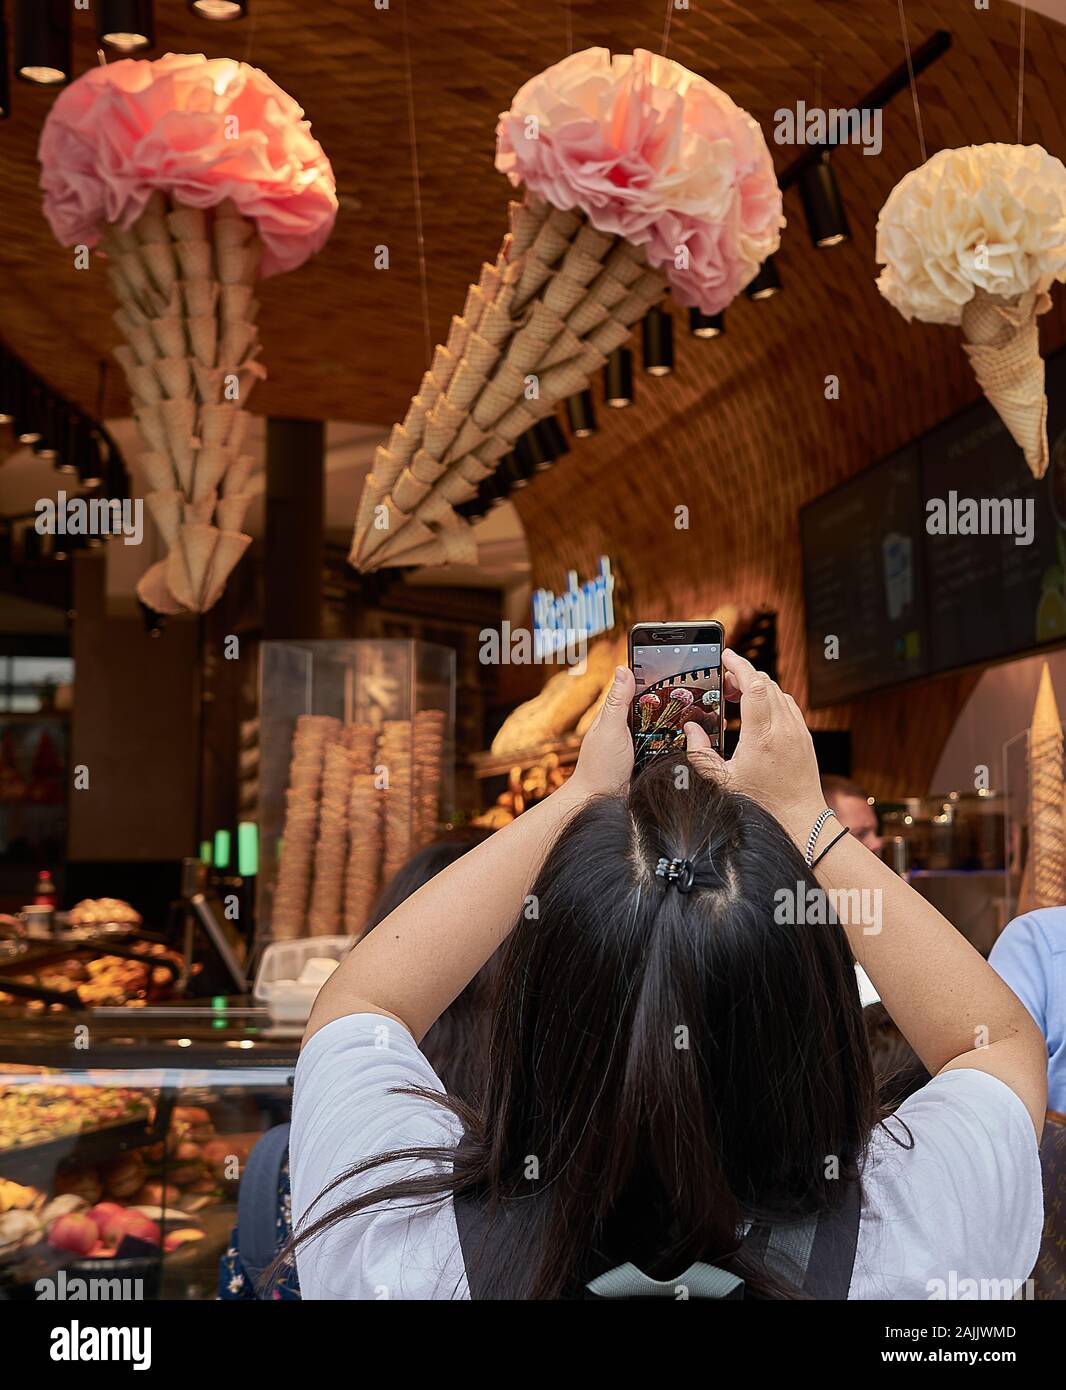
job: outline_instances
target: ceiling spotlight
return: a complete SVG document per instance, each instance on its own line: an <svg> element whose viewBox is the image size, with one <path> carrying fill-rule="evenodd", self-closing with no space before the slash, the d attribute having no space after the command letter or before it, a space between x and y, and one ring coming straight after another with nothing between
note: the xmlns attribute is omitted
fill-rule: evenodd
<svg viewBox="0 0 1066 1390"><path fill-rule="evenodd" d="M72 75L72 6L69 0L16 0L15 69L17 77L24 81L40 85L54 86L66 83Z"/></svg>
<svg viewBox="0 0 1066 1390"><path fill-rule="evenodd" d="M597 431L593 394L587 389L570 397L566 401L567 416L571 432L575 438L587 438Z"/></svg>
<svg viewBox="0 0 1066 1390"><path fill-rule="evenodd" d="M131 54L153 47L155 42L152 0L96 0L96 28L98 40L103 44L123 54Z"/></svg>
<svg viewBox="0 0 1066 1390"><path fill-rule="evenodd" d="M188 8L196 15L204 19L223 22L241 19L246 15L248 7L247 0L188 0Z"/></svg>
<svg viewBox="0 0 1066 1390"><path fill-rule="evenodd" d="M645 316L642 323L643 355L643 366L646 373L659 377L671 374L674 366L673 335L673 323L671 314L660 306L655 306Z"/></svg>
<svg viewBox="0 0 1066 1390"><path fill-rule="evenodd" d="M746 288L747 295L753 301L769 299L778 293L781 289L781 283L772 254L764 261L756 275Z"/></svg>
<svg viewBox="0 0 1066 1390"><path fill-rule="evenodd" d="M103 482L104 474L99 435L83 417L75 417L72 421L70 437L69 456L78 474L83 488L89 490L100 487Z"/></svg>
<svg viewBox="0 0 1066 1390"><path fill-rule="evenodd" d="M822 152L818 160L805 168L799 176L798 183L810 234L816 248L828 248L849 240L850 232L841 196L830 164L829 151Z"/></svg>
<svg viewBox="0 0 1066 1390"><path fill-rule="evenodd" d="M514 451L503 457L498 466L498 470L507 488L516 490L528 486L530 479L540 466L536 460L536 452L529 447L528 434L518 438Z"/></svg>
<svg viewBox="0 0 1066 1390"><path fill-rule="evenodd" d="M8 49L7 26L1 9L0 12L0 119L7 118L10 114L10 90L8 60Z"/></svg>
<svg viewBox="0 0 1066 1390"><path fill-rule="evenodd" d="M629 349L622 347L611 352L604 370L605 402L608 407L616 409L626 408L632 404L633 394L632 354Z"/></svg>
<svg viewBox="0 0 1066 1390"><path fill-rule="evenodd" d="M557 459L569 452L569 441L556 416L552 414L537 421L531 432L542 454L541 468L547 467Z"/></svg>
<svg viewBox="0 0 1066 1390"><path fill-rule="evenodd" d="M724 313L713 315L705 314L697 308L690 308L689 313L689 319L690 333L694 336L705 339L715 338L725 333Z"/></svg>

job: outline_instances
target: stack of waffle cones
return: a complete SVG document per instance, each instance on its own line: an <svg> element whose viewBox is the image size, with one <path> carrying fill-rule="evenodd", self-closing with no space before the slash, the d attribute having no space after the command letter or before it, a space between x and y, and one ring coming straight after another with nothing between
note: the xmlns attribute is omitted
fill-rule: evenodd
<svg viewBox="0 0 1066 1390"><path fill-rule="evenodd" d="M383 880L387 882L406 862L416 847L412 829L412 723L407 720L388 720L383 722L379 747L379 757L387 773L387 784L384 794L384 847Z"/></svg>
<svg viewBox="0 0 1066 1390"><path fill-rule="evenodd" d="M272 935L275 940L339 934L362 935L381 886L436 834L440 800L445 715L428 709L409 720L384 721L380 732L370 723L345 724L329 716L302 716L297 720L292 748L281 853L273 900Z"/></svg>
<svg viewBox="0 0 1066 1390"><path fill-rule="evenodd" d="M362 935L378 893L383 850L383 828L382 815L384 794L372 774L357 774L352 780L348 801L349 846L345 881L344 920L346 933L357 937Z"/></svg>
<svg viewBox="0 0 1066 1390"><path fill-rule="evenodd" d="M558 402L585 389L590 378L628 338L633 327L666 293L666 275L648 267L640 247L593 229L582 213L559 210L528 194L524 202L510 204L510 230L493 265L484 264L478 283L469 288L462 314L453 318L446 345L438 347L404 418L377 453L360 501L350 556L351 563L364 571L386 566L476 562L471 527L453 509L471 498L523 433L553 410Z"/></svg>
<svg viewBox="0 0 1066 1390"><path fill-rule="evenodd" d="M318 837L315 850L313 886L308 917L308 932L312 937L340 934L343 895L348 843L348 802L352 776L352 755L341 740L328 746L325 751L319 808Z"/></svg>
<svg viewBox="0 0 1066 1390"><path fill-rule="evenodd" d="M304 935L319 819L319 805L327 748L339 737L340 720L325 716L304 715L297 720L292 749L281 855L273 900L272 933L275 940L293 939Z"/></svg>
<svg viewBox="0 0 1066 1390"><path fill-rule="evenodd" d="M261 253L253 225L226 202L207 212L170 203L157 192L130 230L111 226L101 242L109 260L108 277L121 306L113 316L126 341L114 351L127 376L140 429L148 449L140 458L151 489L145 499L169 553L143 576L137 590L143 602L158 612L206 611L218 600L228 577L251 541L241 529L250 498L246 488L254 460L242 452L247 420L243 409L256 379L266 374L256 359L259 351L253 290Z"/></svg>
<svg viewBox="0 0 1066 1390"><path fill-rule="evenodd" d="M439 802L443 756L445 715L442 711L425 710L417 712L413 721L413 772L412 811L415 848L419 848L433 838L439 818Z"/></svg>
<svg viewBox="0 0 1066 1390"><path fill-rule="evenodd" d="M1028 737L1030 808L1030 862L1032 866L1034 907L1061 906L1066 900L1066 825L1064 819L1063 734L1048 665L1044 663Z"/></svg>
<svg viewBox="0 0 1066 1390"><path fill-rule="evenodd" d="M1050 308L1050 296L1038 288L1009 300L978 289L962 310L962 328L966 341L964 346L982 390L1021 449L1034 477L1043 477L1049 462L1047 431L1047 400L1045 392L1045 365L1039 350L1037 316Z"/></svg>

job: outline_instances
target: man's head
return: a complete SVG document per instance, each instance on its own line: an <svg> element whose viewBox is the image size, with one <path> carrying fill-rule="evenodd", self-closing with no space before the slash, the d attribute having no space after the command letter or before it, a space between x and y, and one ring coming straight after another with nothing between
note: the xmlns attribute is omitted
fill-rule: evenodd
<svg viewBox="0 0 1066 1390"><path fill-rule="evenodd" d="M835 775L826 775L821 778L822 791L827 804L834 812L840 823L844 826L872 852L879 853L883 840L879 834L877 818L864 790L857 784L849 779Z"/></svg>

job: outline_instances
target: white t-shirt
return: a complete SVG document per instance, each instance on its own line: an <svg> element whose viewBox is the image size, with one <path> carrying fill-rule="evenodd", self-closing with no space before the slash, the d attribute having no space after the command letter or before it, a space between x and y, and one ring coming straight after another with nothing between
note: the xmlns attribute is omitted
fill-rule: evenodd
<svg viewBox="0 0 1066 1390"><path fill-rule="evenodd" d="M906 1101L889 1124L905 1139L898 1120L906 1121L914 1147L902 1147L876 1129L863 1177L862 1217L849 1299L1004 1298L1028 1277L1038 1255L1043 1217L1040 1167L1035 1133L1025 1106L1003 1082L981 1071L958 1069L942 1074ZM387 1151L413 1147L455 1147L462 1130L453 1114L430 1100L393 1094L394 1088L417 1085L443 1091L440 1081L406 1029L381 1015L362 1014L336 1020L317 1032L303 1049L296 1071L290 1147L293 1220L298 1230L313 1203L312 1220L341 1201L415 1169L412 1163L380 1170L338 1187L320 1204L314 1201L332 1180L358 1162ZM451 1198L432 1204L390 1203L346 1220L302 1248L297 1261L302 1296L311 1299L468 1299L469 1294Z"/></svg>

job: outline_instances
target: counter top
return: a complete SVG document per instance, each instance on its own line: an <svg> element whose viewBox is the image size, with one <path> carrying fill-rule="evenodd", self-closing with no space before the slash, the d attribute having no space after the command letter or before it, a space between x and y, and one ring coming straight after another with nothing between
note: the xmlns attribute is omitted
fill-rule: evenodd
<svg viewBox="0 0 1066 1390"><path fill-rule="evenodd" d="M247 998L233 997L158 1006L90 1009L83 1012L46 1014L15 1007L0 1009L0 1067L18 1065L58 1068L68 1071L152 1070L181 1071L293 1071L298 1054L302 1028L272 1024L269 1013Z"/></svg>

